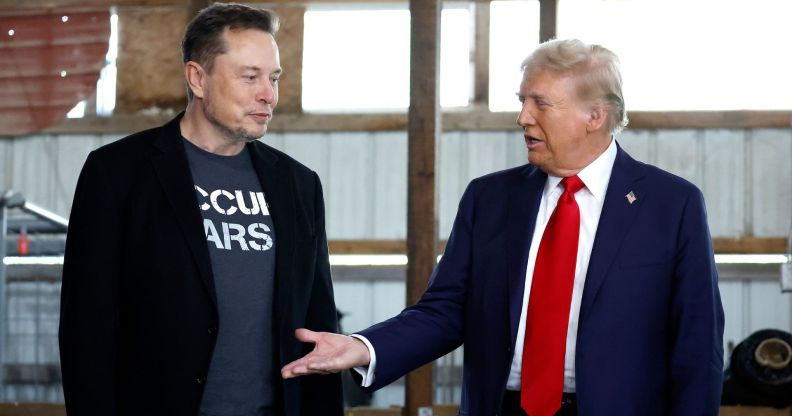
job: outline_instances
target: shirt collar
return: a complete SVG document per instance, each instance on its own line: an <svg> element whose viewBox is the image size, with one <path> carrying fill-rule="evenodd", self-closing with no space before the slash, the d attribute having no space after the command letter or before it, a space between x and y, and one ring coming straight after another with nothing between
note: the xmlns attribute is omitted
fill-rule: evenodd
<svg viewBox="0 0 792 416"><path fill-rule="evenodd" d="M579 172L577 176L581 179L587 189L598 202L604 199L607 188L617 153L617 147L613 137L607 149L593 161ZM548 178L545 189L545 195L548 195L557 188L563 178L548 174Z"/></svg>

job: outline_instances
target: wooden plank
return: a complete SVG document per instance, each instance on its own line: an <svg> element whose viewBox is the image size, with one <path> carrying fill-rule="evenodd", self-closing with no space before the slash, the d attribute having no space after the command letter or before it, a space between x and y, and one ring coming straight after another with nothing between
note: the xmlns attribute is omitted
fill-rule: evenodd
<svg viewBox="0 0 792 416"><path fill-rule="evenodd" d="M427 287L428 280L436 264L437 223L436 218L436 157L436 144L442 128L439 94L440 54L440 28L442 0L410 0L409 6L411 15L410 50L410 104L408 114L408 158L407 271L406 304L411 306L417 302ZM421 408L432 406L432 365L425 365L406 375L405 398L405 416L417 416Z"/></svg>
<svg viewBox="0 0 792 416"><path fill-rule="evenodd" d="M713 238L713 246L716 254L782 254L786 252L787 237L760 238L756 237L742 237L740 238ZM329 241L329 245L331 254L406 254L406 244L404 240L352 240L334 239ZM446 241L442 240L437 243L437 253L443 253Z"/></svg>
<svg viewBox="0 0 792 416"><path fill-rule="evenodd" d="M630 121L629 129L704 128L789 128L792 124L792 111L768 111L738 110L736 111L651 111L629 112Z"/></svg>
<svg viewBox="0 0 792 416"><path fill-rule="evenodd" d="M631 112L629 130L630 134L649 129L733 129L772 128L787 129L792 127L792 112L776 111L738 111L734 112ZM392 113L294 114L277 112L267 130L271 132L396 131L405 131L407 126L407 115L403 113ZM170 119L173 115L161 115L124 114L117 111L112 117L89 117L78 119L65 119L59 123L44 131L53 134L66 133L110 133L127 134L163 124ZM444 127L446 131L495 131L499 130L514 131L518 129L516 123L517 113L507 112L490 112L471 109L467 111L446 112L442 117Z"/></svg>
<svg viewBox="0 0 792 416"><path fill-rule="evenodd" d="M302 113L302 82L304 23L305 5L282 5L274 9L280 19L280 28L276 37L279 48L281 65L284 71L280 79L278 111L289 113Z"/></svg>
<svg viewBox="0 0 792 416"><path fill-rule="evenodd" d="M0 416L66 416L66 411L64 405L60 404L19 403L0 403Z"/></svg>
<svg viewBox="0 0 792 416"><path fill-rule="evenodd" d="M557 6L558 0L540 0L540 42L542 42L556 38L557 34Z"/></svg>
<svg viewBox="0 0 792 416"><path fill-rule="evenodd" d="M474 52L474 82L473 107L484 109L488 109L489 95L489 70L490 62L489 58L490 50L490 6L489 2L479 2L475 4L475 29Z"/></svg>

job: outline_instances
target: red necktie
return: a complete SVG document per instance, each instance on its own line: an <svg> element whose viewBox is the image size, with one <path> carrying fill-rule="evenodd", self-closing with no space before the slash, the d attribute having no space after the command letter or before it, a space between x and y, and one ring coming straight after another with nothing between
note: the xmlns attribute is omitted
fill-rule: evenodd
<svg viewBox="0 0 792 416"><path fill-rule="evenodd" d="M561 180L564 190L542 236L536 260L527 311L521 373L521 406L529 416L551 416L560 409L562 398L566 341L577 254L580 222L580 211L573 195L585 185L576 175Z"/></svg>

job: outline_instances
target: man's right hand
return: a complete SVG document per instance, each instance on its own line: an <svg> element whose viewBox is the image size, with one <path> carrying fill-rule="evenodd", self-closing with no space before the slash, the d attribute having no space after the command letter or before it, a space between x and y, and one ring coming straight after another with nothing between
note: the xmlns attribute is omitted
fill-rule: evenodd
<svg viewBox="0 0 792 416"><path fill-rule="evenodd" d="M328 374L335 373L355 367L367 366L371 360L368 348L361 340L348 336L325 332L316 332L302 328L295 330L295 335L298 340L315 344L314 350L303 357L288 364L281 369L282 378L287 379L303 375L316 374Z"/></svg>

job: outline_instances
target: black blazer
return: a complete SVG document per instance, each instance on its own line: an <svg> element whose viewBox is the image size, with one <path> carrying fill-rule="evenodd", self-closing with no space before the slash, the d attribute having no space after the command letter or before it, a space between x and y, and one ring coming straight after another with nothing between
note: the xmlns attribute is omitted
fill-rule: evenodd
<svg viewBox="0 0 792 416"><path fill-rule="evenodd" d="M161 127L140 132L91 152L78 179L67 238L61 299L60 346L64 393L69 416L197 415L218 327L218 314L207 242L179 127L180 116ZM247 144L257 174L268 201L277 239L273 337L275 370L309 352L313 345L301 345L292 334L297 327L336 332L338 328L329 267L322 190L318 175L290 157L262 143L254 142ZM310 376L283 381L276 376L279 413L290 416L341 415L343 410L340 375Z"/></svg>

